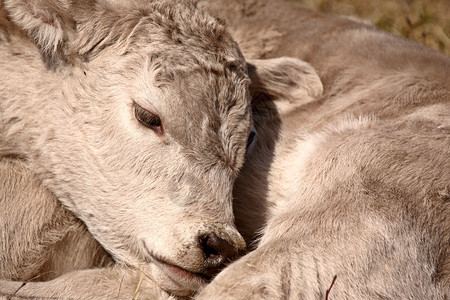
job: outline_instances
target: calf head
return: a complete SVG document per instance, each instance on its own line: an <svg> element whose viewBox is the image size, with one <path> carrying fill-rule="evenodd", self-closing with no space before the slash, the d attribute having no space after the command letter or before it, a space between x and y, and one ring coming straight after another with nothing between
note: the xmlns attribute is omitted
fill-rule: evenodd
<svg viewBox="0 0 450 300"><path fill-rule="evenodd" d="M15 99L16 109L8 108L22 117L33 118L34 129L24 129L15 135L15 141L34 172L65 206L85 222L92 234L117 261L139 267L144 266L167 290L181 294L195 290L223 264L246 245L234 226L231 200L233 182L243 162L250 127L251 115L246 64L236 44L226 32L223 22L204 13L189 1L159 1L139 3L132 1L100 1L8 1L4 3L11 20L23 30L39 50L44 63L33 84L47 87L24 99Z"/></svg>

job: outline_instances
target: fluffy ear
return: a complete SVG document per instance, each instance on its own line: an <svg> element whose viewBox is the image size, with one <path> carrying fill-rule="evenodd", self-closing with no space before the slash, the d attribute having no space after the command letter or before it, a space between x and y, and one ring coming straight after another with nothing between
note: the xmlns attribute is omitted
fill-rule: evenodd
<svg viewBox="0 0 450 300"><path fill-rule="evenodd" d="M278 109L280 109L284 112L319 98L322 94L323 88L321 80L313 67L305 62L295 58L282 57L273 59L248 60L248 72L251 80L250 91L253 97L254 101L261 101L261 98L268 98L273 99Z"/></svg>
<svg viewBox="0 0 450 300"><path fill-rule="evenodd" d="M70 0L4 0L4 6L8 13L12 21L30 37L40 50L47 64L52 65L62 58L61 47L63 43L67 40L68 35L73 33L74 23L69 13L70 9Z"/></svg>

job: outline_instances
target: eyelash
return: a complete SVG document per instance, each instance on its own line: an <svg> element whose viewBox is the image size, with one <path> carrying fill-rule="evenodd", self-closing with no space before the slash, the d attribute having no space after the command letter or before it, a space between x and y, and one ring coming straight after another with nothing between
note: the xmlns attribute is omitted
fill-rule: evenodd
<svg viewBox="0 0 450 300"><path fill-rule="evenodd" d="M159 116L145 109L136 103L134 103L134 114L136 119L144 126L152 130L158 135L163 135L163 129L161 120Z"/></svg>

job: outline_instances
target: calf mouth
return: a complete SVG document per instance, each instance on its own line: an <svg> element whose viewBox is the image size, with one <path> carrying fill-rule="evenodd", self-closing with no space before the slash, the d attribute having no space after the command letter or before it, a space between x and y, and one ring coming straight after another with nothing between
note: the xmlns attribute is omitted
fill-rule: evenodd
<svg viewBox="0 0 450 300"><path fill-rule="evenodd" d="M206 285L212 280L212 277L207 274L203 273L201 269L197 271L189 270L174 263L172 260L164 258L164 256L156 255L151 251L145 242L141 242L145 252L144 256L145 265L150 264L154 278L156 279L156 283L164 290L169 293L178 296L189 296L194 294ZM146 270L146 266L142 266Z"/></svg>
<svg viewBox="0 0 450 300"><path fill-rule="evenodd" d="M202 273L190 271L186 269L162 259L153 256L154 263L158 268L168 279L172 281L183 289L190 290L194 292L205 286L207 284L212 280L212 277L208 275Z"/></svg>

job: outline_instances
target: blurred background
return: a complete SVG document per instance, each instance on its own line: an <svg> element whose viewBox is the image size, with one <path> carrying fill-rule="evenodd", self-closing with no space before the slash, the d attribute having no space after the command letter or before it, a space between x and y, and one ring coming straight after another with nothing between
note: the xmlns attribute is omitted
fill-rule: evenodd
<svg viewBox="0 0 450 300"><path fill-rule="evenodd" d="M338 15L353 16L363 20L367 21L376 26L391 33L409 38L427 46L431 47L450 56L450 0L377 0L373 1L367 0L287 0L298 2L310 8L332 14Z"/></svg>

